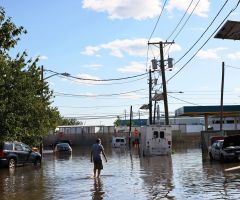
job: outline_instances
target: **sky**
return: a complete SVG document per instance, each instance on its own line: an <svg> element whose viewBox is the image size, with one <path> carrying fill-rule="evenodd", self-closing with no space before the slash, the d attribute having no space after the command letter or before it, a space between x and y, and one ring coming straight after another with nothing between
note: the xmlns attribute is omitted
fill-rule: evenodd
<svg viewBox="0 0 240 200"><path fill-rule="evenodd" d="M79 119L85 125L112 125L118 116L122 119L129 119L131 105L134 119L148 119L148 111L139 108L144 104L149 104L149 70L152 66L151 59L160 60L160 50L158 45L147 44L163 42L164 60L167 85L169 115L173 116L176 109L186 106L200 106L220 105L222 70L222 63L225 63L224 98L224 105L238 105L240 100L240 52L239 41L218 39L213 37L226 20L239 21L240 13L240 6L237 5L238 1L182 0L70 0L0 0L0 4L5 10L7 16L18 26L22 26L27 30L27 34L23 34L17 46L12 51L10 55L14 56L19 52L26 51L31 58L39 57L39 64L44 66L44 79L49 83L49 87L55 92L52 105L58 107L62 117ZM152 72L153 85L152 92L162 93L162 77L158 69ZM168 67L167 58L173 58L173 66L171 71ZM164 114L164 101L159 101L160 114ZM63 73L69 73L68 77L61 75Z"/></svg>

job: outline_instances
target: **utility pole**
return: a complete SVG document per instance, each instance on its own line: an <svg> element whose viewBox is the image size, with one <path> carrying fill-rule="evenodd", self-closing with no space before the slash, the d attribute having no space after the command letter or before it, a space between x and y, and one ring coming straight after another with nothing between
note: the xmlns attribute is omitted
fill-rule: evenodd
<svg viewBox="0 0 240 200"><path fill-rule="evenodd" d="M44 70L42 65L41 67L41 76L42 86L41 95L43 96L44 81L44 75L43 74ZM43 138L41 135L40 140L41 140L40 143L39 148L39 152L43 158Z"/></svg>
<svg viewBox="0 0 240 200"><path fill-rule="evenodd" d="M150 44L155 45L159 45L160 53L160 68L162 76L163 93L164 103L165 119L165 125L169 125L169 117L168 106L167 93L166 80L165 76L164 59L163 48L163 44L172 44L175 42L151 42L153 43L148 42L148 46Z"/></svg>
<svg viewBox="0 0 240 200"><path fill-rule="evenodd" d="M224 70L225 72L224 67L225 65L223 61L222 64L222 73L221 88L221 105L220 120L220 131L222 131L223 121L222 123L223 119L223 99L224 85Z"/></svg>
<svg viewBox="0 0 240 200"><path fill-rule="evenodd" d="M131 147L131 134L132 120L132 105L130 108L130 118L129 131L129 147Z"/></svg>
<svg viewBox="0 0 240 200"><path fill-rule="evenodd" d="M149 72L149 122L150 126L152 123L152 77L151 72L152 74L151 69L150 67Z"/></svg>

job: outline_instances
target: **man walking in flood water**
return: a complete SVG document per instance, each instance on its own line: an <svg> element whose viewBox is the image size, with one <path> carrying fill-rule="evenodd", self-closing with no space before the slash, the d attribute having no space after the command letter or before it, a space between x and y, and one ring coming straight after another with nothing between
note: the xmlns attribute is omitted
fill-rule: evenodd
<svg viewBox="0 0 240 200"><path fill-rule="evenodd" d="M97 139L95 144L93 144L91 154L91 162L94 162L94 177L96 177L96 171L97 173L97 177L99 177L102 169L103 169L102 158L101 159L101 154L103 155L107 163L107 159L105 154L104 149L101 143L101 139L99 138Z"/></svg>

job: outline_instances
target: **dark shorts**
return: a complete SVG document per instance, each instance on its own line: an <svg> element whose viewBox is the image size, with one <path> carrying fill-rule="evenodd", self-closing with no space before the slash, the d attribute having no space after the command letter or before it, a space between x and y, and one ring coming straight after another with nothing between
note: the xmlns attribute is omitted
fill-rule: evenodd
<svg viewBox="0 0 240 200"><path fill-rule="evenodd" d="M103 167L102 160L94 160L94 169L101 169L99 170L103 169Z"/></svg>

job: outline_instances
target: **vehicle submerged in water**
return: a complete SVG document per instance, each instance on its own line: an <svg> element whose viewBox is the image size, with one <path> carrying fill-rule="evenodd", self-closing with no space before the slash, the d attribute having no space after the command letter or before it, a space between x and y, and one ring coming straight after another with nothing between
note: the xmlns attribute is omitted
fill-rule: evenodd
<svg viewBox="0 0 240 200"><path fill-rule="evenodd" d="M147 126L141 127L140 134L140 150L142 155L144 156L171 155L172 151L172 130L171 126L164 126L150 125L152 126Z"/></svg>
<svg viewBox="0 0 240 200"><path fill-rule="evenodd" d="M113 148L126 147L126 138L124 137L113 137L112 140L112 146Z"/></svg>
<svg viewBox="0 0 240 200"><path fill-rule="evenodd" d="M234 135L230 136L227 136L217 140L213 142L213 143L209 148L209 154L210 160L219 160L223 162L224 161L239 161L240 159L240 135Z"/></svg>

